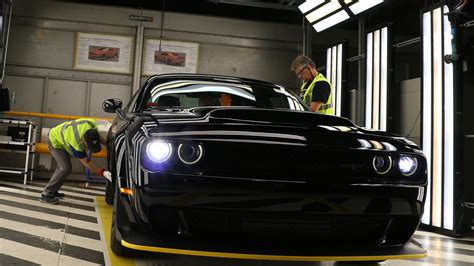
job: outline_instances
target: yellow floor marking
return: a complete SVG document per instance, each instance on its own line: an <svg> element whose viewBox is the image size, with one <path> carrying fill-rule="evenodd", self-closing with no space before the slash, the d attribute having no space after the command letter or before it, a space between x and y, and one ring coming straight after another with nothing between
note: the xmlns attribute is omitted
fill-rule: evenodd
<svg viewBox="0 0 474 266"><path fill-rule="evenodd" d="M101 196L97 196L96 199L101 220L103 226L104 234L106 239L108 252L110 259L111 265L119 265L124 266L128 265L132 266L136 265L133 259L121 257L114 254L110 248L110 235L111 231L112 213L112 206L109 206L105 201L105 197Z"/></svg>
<svg viewBox="0 0 474 266"><path fill-rule="evenodd" d="M286 261L363 261L382 260L405 259L416 259L423 258L427 256L426 252L418 254L385 255L363 256L296 256L274 255L252 254L239 253L217 252L208 251L190 250L170 248L154 247L138 245L132 244L122 240L122 245L132 249L154 252L159 252L173 254L197 256L212 257L227 258L242 259L263 260Z"/></svg>

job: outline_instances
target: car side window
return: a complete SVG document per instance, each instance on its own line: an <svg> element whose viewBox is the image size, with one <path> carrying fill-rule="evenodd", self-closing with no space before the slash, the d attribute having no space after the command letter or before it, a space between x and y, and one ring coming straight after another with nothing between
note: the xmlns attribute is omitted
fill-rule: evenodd
<svg viewBox="0 0 474 266"><path fill-rule="evenodd" d="M288 97L286 97L280 94L276 95L273 95L270 99L271 104L271 108L276 109L288 109L290 108L288 100Z"/></svg>
<svg viewBox="0 0 474 266"><path fill-rule="evenodd" d="M128 112L135 107L136 102L139 94L139 89L132 97L132 98L129 102L125 108L122 109L126 112Z"/></svg>

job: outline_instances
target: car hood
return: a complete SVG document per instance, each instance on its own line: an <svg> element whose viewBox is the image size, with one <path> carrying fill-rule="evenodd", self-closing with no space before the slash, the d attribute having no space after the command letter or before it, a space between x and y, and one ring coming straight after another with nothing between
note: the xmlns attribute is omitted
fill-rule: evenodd
<svg viewBox="0 0 474 266"><path fill-rule="evenodd" d="M416 144L402 137L382 131L377 131L361 128L345 118L308 112L285 110L231 107L224 108L198 108L152 112L142 118L147 122L147 128L151 136L181 136L202 138L202 136L214 137L218 135L234 136L243 142L257 139L285 143L289 145L301 145L331 149L344 148L414 152L421 152ZM158 121L159 126L155 126L149 114Z"/></svg>
<svg viewBox="0 0 474 266"><path fill-rule="evenodd" d="M201 120L204 118L208 121L218 122L217 121L225 122L225 120L239 121L243 123L258 124L269 124L295 126L312 127L317 125L338 126L344 126L351 127L355 126L349 119L334 116L322 115L317 113L277 109L266 109L242 107L230 107L223 108L215 107L211 108L207 107L183 109L171 109L156 111L151 111L148 113L160 120L165 121L170 119L174 120L181 119L185 122L192 120Z"/></svg>

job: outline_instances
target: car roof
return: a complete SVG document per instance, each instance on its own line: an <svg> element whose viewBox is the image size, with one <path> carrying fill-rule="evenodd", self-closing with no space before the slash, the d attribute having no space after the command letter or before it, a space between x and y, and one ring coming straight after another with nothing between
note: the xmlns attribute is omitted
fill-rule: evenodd
<svg viewBox="0 0 474 266"><path fill-rule="evenodd" d="M277 86L277 84L265 81L254 79L246 78L231 76L220 75L204 74L200 74L178 73L173 73L171 74L166 74L154 75L148 78L147 83L155 82L160 81L164 82L172 80L181 79L191 80L204 81L221 81L233 83L245 84L254 83L258 83L262 85L271 86Z"/></svg>

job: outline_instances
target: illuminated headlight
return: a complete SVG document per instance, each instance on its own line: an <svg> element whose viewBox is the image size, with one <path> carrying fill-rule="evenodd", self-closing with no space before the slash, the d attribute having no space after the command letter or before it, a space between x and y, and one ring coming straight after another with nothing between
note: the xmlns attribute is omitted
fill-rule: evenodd
<svg viewBox="0 0 474 266"><path fill-rule="evenodd" d="M146 151L148 158L157 163L161 163L166 161L171 157L172 153L172 147L171 143L162 141L152 141L147 144Z"/></svg>
<svg viewBox="0 0 474 266"><path fill-rule="evenodd" d="M418 163L416 158L415 157L407 156L400 156L400 158L398 164L400 171L403 175L408 176L414 174L418 167Z"/></svg>
<svg viewBox="0 0 474 266"><path fill-rule="evenodd" d="M380 175L388 173L391 170L392 166L392 159L390 156L386 156L376 155L373 159L373 167L377 174L381 174Z"/></svg>
<svg viewBox="0 0 474 266"><path fill-rule="evenodd" d="M178 155L181 161L186 164L194 164L200 160L202 156L203 152L202 146L197 144L180 144L178 148Z"/></svg>

